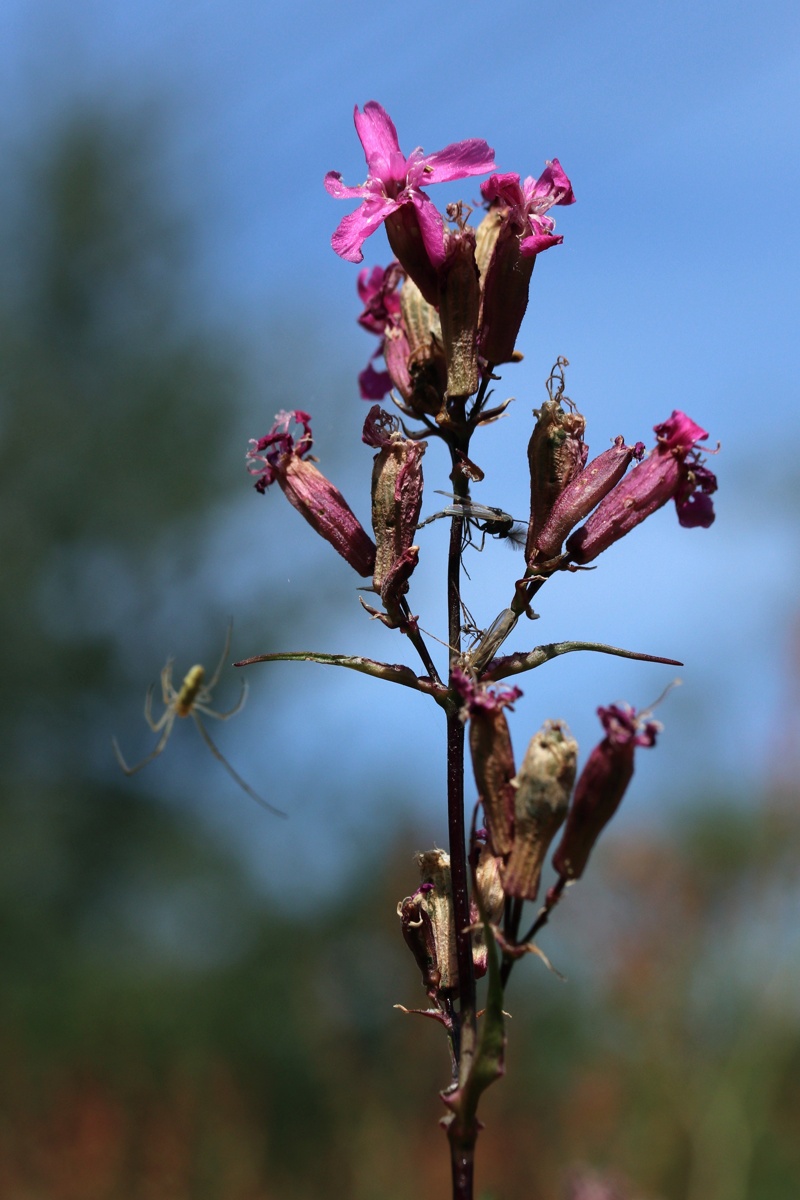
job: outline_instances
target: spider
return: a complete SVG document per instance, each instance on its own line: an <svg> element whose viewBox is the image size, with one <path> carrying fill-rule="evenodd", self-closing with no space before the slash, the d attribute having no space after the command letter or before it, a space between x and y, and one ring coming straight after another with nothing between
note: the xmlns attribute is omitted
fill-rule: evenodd
<svg viewBox="0 0 800 1200"><path fill-rule="evenodd" d="M248 690L247 682L242 680L242 692L236 705L228 712L217 712L210 708L213 690L218 682L229 652L232 632L232 622L228 627L224 648L215 672L209 681L205 683L205 668L198 664L190 668L177 692L172 682L173 659L169 657L160 674L164 711L156 721L153 717L152 703L155 684L149 687L145 699L144 712L145 718L152 731L161 734L153 751L134 766L127 765L115 738L111 741L118 764L126 775L133 775L159 756L166 746L177 717L185 718L191 715L206 746L234 780L250 797L273 814L284 817L286 813L272 805L252 789L227 760L213 741L198 714L225 721L240 712L246 701Z"/></svg>

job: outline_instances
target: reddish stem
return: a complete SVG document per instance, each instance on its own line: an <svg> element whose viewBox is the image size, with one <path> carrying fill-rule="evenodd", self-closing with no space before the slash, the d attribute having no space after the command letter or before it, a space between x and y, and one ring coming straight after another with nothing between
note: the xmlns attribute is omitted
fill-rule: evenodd
<svg viewBox="0 0 800 1200"><path fill-rule="evenodd" d="M475 981L471 939L467 860L464 811L464 758L465 732L457 707L447 712L447 780L449 844L459 986L459 1008L456 1025L455 1050L459 1076L455 1083L463 1080L471 1065L475 1045L476 1023ZM463 525L463 516L453 516L448 561L447 595L448 599L448 634L454 663L460 651L461 625L460 580ZM465 1140L457 1119L448 1128L451 1153L453 1200L474 1200L474 1147L476 1131Z"/></svg>

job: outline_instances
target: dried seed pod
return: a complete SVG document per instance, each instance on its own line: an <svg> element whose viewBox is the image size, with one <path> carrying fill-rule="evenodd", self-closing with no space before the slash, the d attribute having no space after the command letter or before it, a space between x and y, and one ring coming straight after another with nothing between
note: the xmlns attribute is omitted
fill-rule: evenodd
<svg viewBox="0 0 800 1200"><path fill-rule="evenodd" d="M417 855L421 881L420 893L422 910L427 914L430 921L440 979L439 986L443 990L458 989L458 972L456 951L455 926L449 856L442 850L435 848Z"/></svg>
<svg viewBox="0 0 800 1200"><path fill-rule="evenodd" d="M492 206L486 213L483 219L476 228L476 243L475 256L482 283L493 254L498 237L505 222L504 210L498 206Z"/></svg>
<svg viewBox="0 0 800 1200"><path fill-rule="evenodd" d="M503 886L507 894L533 901L537 896L543 862L552 840L565 818L576 774L577 744L563 723L549 720L530 742L520 769L513 782L516 791L513 847L503 871Z"/></svg>
<svg viewBox="0 0 800 1200"><path fill-rule="evenodd" d="M477 864L474 871L474 882L480 896L481 906L484 916L492 924L497 923L502 915L505 898L500 872L500 860L492 854L488 846L484 844L477 847ZM480 979L487 971L487 949L480 911L474 897L470 906L471 920L475 928L472 935L473 951L473 960L476 976Z"/></svg>
<svg viewBox="0 0 800 1200"><path fill-rule="evenodd" d="M447 362L447 390L449 399L469 397L477 391L479 382L477 347L478 316L481 297L478 271L475 260L475 232L468 227L447 233L445 260L440 270L440 317L444 349Z"/></svg>
<svg viewBox="0 0 800 1200"><path fill-rule="evenodd" d="M400 292L402 324L408 340L410 355L416 360L442 352L442 332L438 311L434 306L427 302L413 280L406 279Z"/></svg>
<svg viewBox="0 0 800 1200"><path fill-rule="evenodd" d="M530 564L535 556L538 537L546 522L560 494L582 471L588 455L588 447L583 441L585 418L577 411L564 411L559 394L544 403L540 409L533 411L537 419L528 447L531 490L530 518L526 546L526 561Z"/></svg>
<svg viewBox="0 0 800 1200"><path fill-rule="evenodd" d="M447 387L447 363L444 349L441 323L438 312L424 297L412 279L406 279L400 294L402 323L408 347L407 367L410 383L409 393L404 397L413 414L442 417L446 414L445 395Z"/></svg>
<svg viewBox="0 0 800 1200"><path fill-rule="evenodd" d="M512 782L516 771L509 729L503 708L511 705L522 693L516 688L500 687L491 689L474 683L465 676L454 671L453 676L465 699L470 720L469 741L474 774L478 791L483 808L490 848L495 855L505 855L511 850L514 815L514 788Z"/></svg>
<svg viewBox="0 0 800 1200"><path fill-rule="evenodd" d="M398 903L397 913L401 920L403 936L416 961L421 973L423 986L429 994L438 990L441 980L436 947L431 920L423 902L424 893L421 889Z"/></svg>
<svg viewBox="0 0 800 1200"><path fill-rule="evenodd" d="M374 459L372 478L372 521L376 542L376 552L373 585L382 597L394 567L407 554L414 542L422 504L423 480L421 462L427 443L404 438L398 420L375 405L366 418L362 438L365 443L379 449Z"/></svg>

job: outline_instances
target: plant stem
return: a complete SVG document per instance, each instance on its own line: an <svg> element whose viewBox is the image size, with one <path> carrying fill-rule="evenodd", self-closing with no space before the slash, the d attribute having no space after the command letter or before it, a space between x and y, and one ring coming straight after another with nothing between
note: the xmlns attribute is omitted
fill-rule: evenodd
<svg viewBox="0 0 800 1200"><path fill-rule="evenodd" d="M474 1193L474 1145L467 1150L451 1145L452 1185L452 1192L453 1200L472 1200Z"/></svg>
<svg viewBox="0 0 800 1200"><path fill-rule="evenodd" d="M470 931L470 916L464 810L464 726L454 705L447 713L447 781L449 845L459 987L459 1009L456 1026L457 1085L463 1084L470 1070L475 1052L476 1029L475 981ZM452 654L451 669L460 654L461 622L460 582L463 518L458 514L452 518L447 575L448 636ZM473 1200L474 1144L477 1130L464 1131L456 1118L448 1127L451 1155L453 1200Z"/></svg>

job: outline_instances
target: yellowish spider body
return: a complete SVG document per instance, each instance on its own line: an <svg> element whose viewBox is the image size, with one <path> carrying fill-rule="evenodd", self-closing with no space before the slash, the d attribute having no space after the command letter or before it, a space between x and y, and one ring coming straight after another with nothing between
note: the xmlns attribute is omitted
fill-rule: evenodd
<svg viewBox="0 0 800 1200"><path fill-rule="evenodd" d="M189 716L196 699L203 688L203 683L205 676L205 668L199 664L192 667L185 677L176 698L176 714L181 717Z"/></svg>
<svg viewBox="0 0 800 1200"><path fill-rule="evenodd" d="M118 762L125 775L132 775L147 765L163 752L177 718L192 717L204 742L214 756L225 768L237 784L255 801L276 815L285 816L284 812L275 807L254 791L235 770L214 743L200 718L199 714L219 720L227 720L242 710L247 697L247 683L243 680L241 695L236 705L226 712L217 712L209 707L214 689L219 679L230 648L232 625L229 625L221 658L211 679L205 684L205 668L197 663L187 672L177 692L172 681L173 659L169 658L160 675L164 711L157 720L153 718L152 707L154 684L149 688L145 699L144 712L145 718L152 731L161 734L151 754L132 766L127 765L115 738L112 745Z"/></svg>

